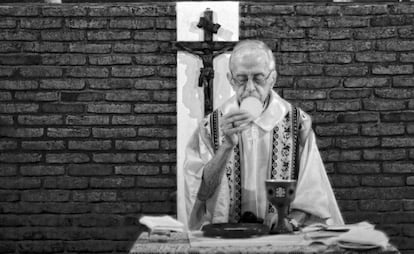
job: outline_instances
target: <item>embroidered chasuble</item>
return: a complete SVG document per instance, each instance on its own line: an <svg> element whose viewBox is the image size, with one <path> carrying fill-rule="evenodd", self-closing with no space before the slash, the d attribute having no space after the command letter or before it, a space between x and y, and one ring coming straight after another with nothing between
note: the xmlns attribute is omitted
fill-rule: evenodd
<svg viewBox="0 0 414 254"><path fill-rule="evenodd" d="M295 107L285 115L285 117L272 129L270 150L271 156L269 162L267 179L296 180L298 176L298 141L298 109ZM234 148L231 157L228 162L225 169L229 187L230 206L229 213L229 222L237 223L240 219L242 214L242 172L245 172L249 169L243 169L241 165L247 165L241 163L243 147L240 141ZM223 114L220 110L216 109L210 116L211 132L211 136L215 151L217 150L223 138L220 128L220 120ZM276 213L276 208L267 201L267 209L266 213ZM250 211L254 213L256 211Z"/></svg>

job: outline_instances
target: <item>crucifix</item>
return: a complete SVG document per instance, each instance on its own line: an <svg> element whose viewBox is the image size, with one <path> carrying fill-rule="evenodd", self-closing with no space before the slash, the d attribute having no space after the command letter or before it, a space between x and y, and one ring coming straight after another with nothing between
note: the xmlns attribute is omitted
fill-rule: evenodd
<svg viewBox="0 0 414 254"><path fill-rule="evenodd" d="M200 42L176 42L177 49L178 48L198 56L202 60L203 66L200 70L200 74L198 80L198 86L203 87L204 93L204 115L207 115L213 111L213 89L214 69L213 62L215 57L232 49L235 43L233 42L223 42L213 41L213 34L217 33L221 25L213 22L213 11L208 8L204 12L204 16L200 17L197 27L203 29L204 33L204 41Z"/></svg>

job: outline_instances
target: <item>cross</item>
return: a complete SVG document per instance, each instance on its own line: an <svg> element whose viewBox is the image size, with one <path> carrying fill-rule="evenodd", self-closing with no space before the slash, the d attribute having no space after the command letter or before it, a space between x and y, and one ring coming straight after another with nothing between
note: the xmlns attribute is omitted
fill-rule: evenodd
<svg viewBox="0 0 414 254"><path fill-rule="evenodd" d="M218 32L220 25L213 22L213 11L208 8L204 12L204 16L200 18L197 27L203 29L204 33L204 41L198 42L176 42L177 49L178 48L198 56L202 60L203 66L200 70L200 75L198 81L198 86L204 88L204 115L207 115L213 111L213 87L214 71L213 62L214 58L224 52L229 51L233 48L235 42L223 42L213 41L213 34Z"/></svg>

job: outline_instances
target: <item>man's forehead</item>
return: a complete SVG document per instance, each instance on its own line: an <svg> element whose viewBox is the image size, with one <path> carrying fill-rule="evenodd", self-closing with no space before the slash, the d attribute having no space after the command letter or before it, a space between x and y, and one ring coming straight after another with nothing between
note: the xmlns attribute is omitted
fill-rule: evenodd
<svg viewBox="0 0 414 254"><path fill-rule="evenodd" d="M267 66L267 64L269 60L267 54L262 50L254 49L256 50L246 50L235 52L231 60L232 62L232 69L249 68L258 67L263 66L263 67Z"/></svg>

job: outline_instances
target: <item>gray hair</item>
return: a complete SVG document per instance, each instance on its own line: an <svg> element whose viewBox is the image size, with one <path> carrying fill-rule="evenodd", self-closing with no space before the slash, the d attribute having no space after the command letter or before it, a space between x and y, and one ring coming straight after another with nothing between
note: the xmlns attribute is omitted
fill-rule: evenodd
<svg viewBox="0 0 414 254"><path fill-rule="evenodd" d="M259 40L253 40L249 39L247 40L239 41L235 46L231 54L229 63L229 67L231 70L231 67L233 56L236 52L244 48L256 49L263 50L267 56L269 60L269 69L274 70L276 66L276 61L272 51L268 46L268 45L263 42Z"/></svg>

